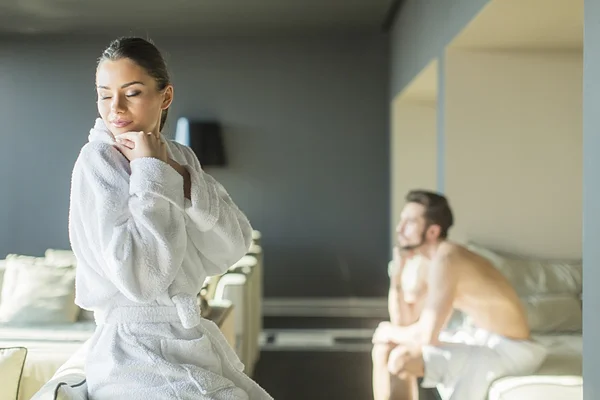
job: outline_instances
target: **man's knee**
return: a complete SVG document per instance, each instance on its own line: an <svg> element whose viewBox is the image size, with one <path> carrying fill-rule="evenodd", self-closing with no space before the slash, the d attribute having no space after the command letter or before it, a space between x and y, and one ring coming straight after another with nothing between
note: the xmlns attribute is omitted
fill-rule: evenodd
<svg viewBox="0 0 600 400"><path fill-rule="evenodd" d="M374 344L372 351L372 358L373 364L378 365L382 365L387 366L389 356L394 347L393 345L389 344Z"/></svg>

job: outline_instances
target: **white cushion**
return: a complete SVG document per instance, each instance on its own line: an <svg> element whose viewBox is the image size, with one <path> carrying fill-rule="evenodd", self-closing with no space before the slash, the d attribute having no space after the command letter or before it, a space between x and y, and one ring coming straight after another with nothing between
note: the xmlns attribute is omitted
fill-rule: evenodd
<svg viewBox="0 0 600 400"><path fill-rule="evenodd" d="M74 304L75 294L75 267L68 265L62 267L47 264L44 258L16 255L9 255L6 260L6 268L0 302L0 322L14 324L35 324L75 322L80 309Z"/></svg>
<svg viewBox="0 0 600 400"><path fill-rule="evenodd" d="M490 390L488 400L561 400L565 399L576 400L583 398L582 359L582 352L583 348L581 335L549 335L545 336L536 336L535 339L542 343L549 351L547 359L537 372L528 376L506 377L494 382Z"/></svg>
<svg viewBox="0 0 600 400"><path fill-rule="evenodd" d="M76 266L77 262L74 252L70 250L52 249L47 249L45 253L45 260L48 265L61 266Z"/></svg>
<svg viewBox="0 0 600 400"><path fill-rule="evenodd" d="M474 243L469 243L466 248L485 257L509 279L520 296L530 296L544 294L572 294L578 296L582 293L582 280L583 276L582 261L546 260L520 257L515 255L503 254L494 251Z"/></svg>
<svg viewBox="0 0 600 400"><path fill-rule="evenodd" d="M523 377L516 377L506 378L495 383L491 389L488 396L488 400L583 400L583 378L580 376L525 376Z"/></svg>
<svg viewBox="0 0 600 400"><path fill-rule="evenodd" d="M582 335L577 335L538 335L533 338L548 349L548 357L536 373L524 376L509 376L496 380L491 386L486 400L583 400L582 371L582 352L583 346ZM448 400L451 395L451 389L447 389L440 385L438 389L441 399Z"/></svg>
<svg viewBox="0 0 600 400"><path fill-rule="evenodd" d="M0 260L0 290L2 289L4 276L6 264L6 260Z"/></svg>
<svg viewBox="0 0 600 400"><path fill-rule="evenodd" d="M522 299L527 311L529 325L532 333L581 332L583 319L580 299L576 296L568 294L562 295L544 295L532 296Z"/></svg>
<svg viewBox="0 0 600 400"><path fill-rule="evenodd" d="M27 354L27 349L23 347L16 347L12 348L0 348L0 400L18 400L19 387L25 361Z"/></svg>

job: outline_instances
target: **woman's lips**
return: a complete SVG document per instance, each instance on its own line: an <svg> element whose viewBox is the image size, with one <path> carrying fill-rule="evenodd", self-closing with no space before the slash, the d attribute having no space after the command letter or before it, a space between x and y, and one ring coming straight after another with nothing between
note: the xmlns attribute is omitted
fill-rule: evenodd
<svg viewBox="0 0 600 400"><path fill-rule="evenodd" d="M117 128L122 128L128 126L133 121L124 120L118 119L120 120L115 120L110 123Z"/></svg>

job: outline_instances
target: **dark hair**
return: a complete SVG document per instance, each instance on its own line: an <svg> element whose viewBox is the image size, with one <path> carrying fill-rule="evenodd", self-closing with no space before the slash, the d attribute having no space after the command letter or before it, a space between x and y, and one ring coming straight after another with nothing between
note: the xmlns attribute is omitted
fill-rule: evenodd
<svg viewBox="0 0 600 400"><path fill-rule="evenodd" d="M166 63L162 55L156 46L151 42L145 39L138 37L121 37L111 42L109 46L104 51L98 61L98 65L103 61L109 60L114 61L126 58L131 60L144 69L157 83L158 90L163 90L171 83ZM160 131L162 131L168 115L168 109L164 109L161 114Z"/></svg>
<svg viewBox="0 0 600 400"><path fill-rule="evenodd" d="M453 224L453 215L447 199L443 195L425 190L411 190L406 197L406 201L420 204L425 207L425 213L424 217L429 225L436 225L440 226L440 238L446 238L448 234L448 231Z"/></svg>

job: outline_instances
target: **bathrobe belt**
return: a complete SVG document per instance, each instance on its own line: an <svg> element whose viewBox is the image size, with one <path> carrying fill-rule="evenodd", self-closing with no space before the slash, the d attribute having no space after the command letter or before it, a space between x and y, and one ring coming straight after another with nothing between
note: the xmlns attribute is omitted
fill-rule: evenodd
<svg viewBox="0 0 600 400"><path fill-rule="evenodd" d="M133 324L156 323L170 323L181 322L184 327L188 329L198 326L204 335L208 336L218 352L228 360L236 370L243 371L244 366L235 352L229 345L222 333L214 322L202 318L200 314L200 308L195 297L191 295L183 294L172 297L175 306L118 306L108 310L98 310L94 312L94 317L97 325L108 324Z"/></svg>
<svg viewBox="0 0 600 400"><path fill-rule="evenodd" d="M94 311L94 317L97 325L104 324L148 323L158 323L181 322L184 328L189 329L199 325L202 319L201 315L201 311L196 297L188 294L181 294L171 297L174 306L143 305L137 306L118 306L105 310L98 310Z"/></svg>

